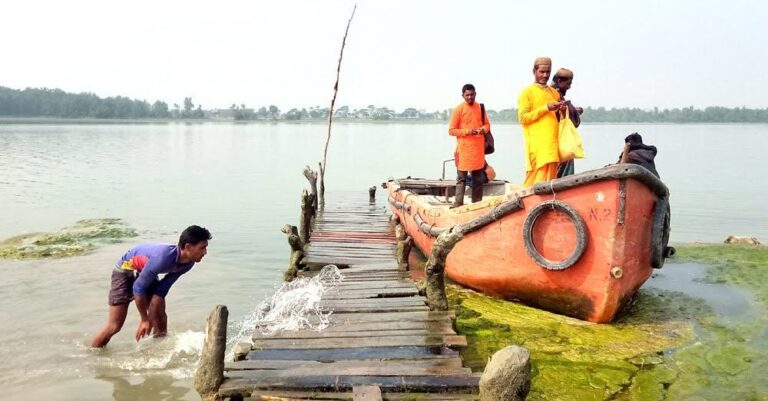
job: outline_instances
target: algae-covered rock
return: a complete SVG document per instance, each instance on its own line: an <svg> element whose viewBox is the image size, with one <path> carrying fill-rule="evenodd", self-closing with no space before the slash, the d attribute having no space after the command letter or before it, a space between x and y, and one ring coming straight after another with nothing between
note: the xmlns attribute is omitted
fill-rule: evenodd
<svg viewBox="0 0 768 401"><path fill-rule="evenodd" d="M530 390L530 354L528 350L519 346L511 345L493 354L486 367L479 382L481 401L524 401Z"/></svg>
<svg viewBox="0 0 768 401"><path fill-rule="evenodd" d="M78 221L73 225L54 233L31 233L12 237L0 242L0 258L19 259L58 258L81 255L94 249L98 244L119 242L126 238L137 236L136 230L127 226L119 219L108 218L104 219L90 219Z"/></svg>

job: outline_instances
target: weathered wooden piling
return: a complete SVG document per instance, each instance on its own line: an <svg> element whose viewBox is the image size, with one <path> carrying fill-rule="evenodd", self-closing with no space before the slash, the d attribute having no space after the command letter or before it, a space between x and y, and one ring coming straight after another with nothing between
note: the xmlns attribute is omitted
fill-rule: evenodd
<svg viewBox="0 0 768 401"><path fill-rule="evenodd" d="M318 175L317 171L312 170L307 164L302 174L306 177L310 184L310 195L312 196L313 204L312 214L314 218L317 214L318 204L318 196L317 181Z"/></svg>
<svg viewBox="0 0 768 401"><path fill-rule="evenodd" d="M397 241L396 258L398 265L398 269L401 271L405 271L409 270L408 265L408 260L409 256L412 246L412 238L408 236L403 225L397 224L395 228L396 237Z"/></svg>
<svg viewBox="0 0 768 401"><path fill-rule="evenodd" d="M448 255L453 248L463 237L463 231L454 226L440 234L435 241L425 268L427 277L426 284L426 293L428 305L431 310L443 311L448 310L448 303L445 291L445 280L444 276L445 268L445 261Z"/></svg>
<svg viewBox="0 0 768 401"><path fill-rule="evenodd" d="M224 357L226 345L228 310L226 306L222 305L217 305L210 314L207 320L205 343L203 347L201 356L195 376L194 383L195 388L204 400L212 400L216 398L216 393L224 379Z"/></svg>
<svg viewBox="0 0 768 401"><path fill-rule="evenodd" d="M303 244L307 244L309 242L312 223L312 219L315 214L313 204L314 203L312 195L305 189L302 191L301 206L300 231L300 237Z"/></svg>
<svg viewBox="0 0 768 401"><path fill-rule="evenodd" d="M369 188L369 203L375 203L375 198L376 188L377 187L373 186Z"/></svg>
<svg viewBox="0 0 768 401"><path fill-rule="evenodd" d="M296 227L287 224L280 230L287 235L288 242L291 248L290 262L284 274L284 281L289 282L297 277L301 261L304 255L303 248L303 243L299 235Z"/></svg>

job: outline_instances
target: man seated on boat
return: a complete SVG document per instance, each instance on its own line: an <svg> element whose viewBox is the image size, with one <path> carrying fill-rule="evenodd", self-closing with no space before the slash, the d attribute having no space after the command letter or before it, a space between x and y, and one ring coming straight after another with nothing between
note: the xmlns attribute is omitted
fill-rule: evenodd
<svg viewBox="0 0 768 401"><path fill-rule="evenodd" d="M553 77L551 86L560 94L560 101L565 101L566 106L568 109L568 114L575 127L579 128L580 122L580 116L583 112L583 108L574 106L571 102L565 99L565 96L567 92L571 87L574 75L572 71L564 68L560 68ZM575 174L575 164L573 159L559 163L557 178ZM558 119L561 117L558 113Z"/></svg>
<svg viewBox="0 0 768 401"><path fill-rule="evenodd" d="M455 154L457 169L456 193L453 207L462 206L464 201L465 186L468 174L471 174L473 184L471 192L472 203L482 200L483 191L482 176L485 165L484 141L484 134L491 131L490 124L483 106L475 102L476 94L475 87L471 84L467 84L462 87L462 96L464 101L453 110L449 125L449 135L457 137L457 144Z"/></svg>
<svg viewBox="0 0 768 401"><path fill-rule="evenodd" d="M629 135L625 139L625 144L630 144L626 162L639 165L647 169L656 176L660 178L659 174L656 169L654 160L657 153L657 148L654 146L644 144L641 135L635 132ZM619 155L619 161L621 161L622 155Z"/></svg>
<svg viewBox="0 0 768 401"><path fill-rule="evenodd" d="M552 60L547 57L540 57L534 60L533 73L536 82L524 89L518 97L518 117L523 129L523 133L525 141L526 173L524 187L529 187L537 183L551 180L556 178L559 161L558 140L559 125L556 112L565 111L566 103L560 99L560 94L553 88L547 85L551 72Z"/></svg>
<svg viewBox="0 0 768 401"><path fill-rule="evenodd" d="M97 348L104 347L114 335L120 331L125 321L130 303L135 299L141 319L135 336L137 341L153 332L155 336L165 336L167 329L167 317L165 311L165 298L171 287L178 278L187 272L206 255L208 242L212 238L209 231L202 227L194 225L185 229L181 234L177 245L156 243L141 244L131 249L120 258L112 271L111 286L108 299L109 307L108 323L92 340L92 347ZM160 279L161 274L165 275Z"/></svg>

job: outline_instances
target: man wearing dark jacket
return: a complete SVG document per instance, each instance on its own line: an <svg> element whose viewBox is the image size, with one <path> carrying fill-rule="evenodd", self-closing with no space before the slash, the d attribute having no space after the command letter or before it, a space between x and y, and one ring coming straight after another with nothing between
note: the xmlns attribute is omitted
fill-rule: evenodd
<svg viewBox="0 0 768 401"><path fill-rule="evenodd" d="M654 160L657 153L657 149L655 146L647 145L643 143L641 135L637 133L632 133L625 138L625 143L630 144L630 148L626 162L639 165L647 169L655 175L655 176L660 178L659 174L656 169ZM621 154L618 159L621 160Z"/></svg>

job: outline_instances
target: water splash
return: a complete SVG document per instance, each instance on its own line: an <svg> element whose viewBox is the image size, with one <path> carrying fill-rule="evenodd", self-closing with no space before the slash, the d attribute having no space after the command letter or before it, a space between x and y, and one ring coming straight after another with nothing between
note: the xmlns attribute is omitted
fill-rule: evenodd
<svg viewBox="0 0 768 401"><path fill-rule="evenodd" d="M201 332L188 330L180 333L170 333L164 338L150 338L144 339L129 349L112 349L110 355L106 355L97 368L103 369L116 368L121 372L130 372L144 375L145 374L161 373L169 375L176 379L190 378L194 375L195 367L199 359L203 346L205 334Z"/></svg>
<svg viewBox="0 0 768 401"><path fill-rule="evenodd" d="M285 283L270 297L257 306L254 311L235 325L236 335L229 338L228 347L249 337L254 329L265 335L274 335L284 331L294 331L305 328L312 330L322 330L328 326L331 311L325 311L320 308L320 302L323 295L328 289L342 281L343 277L336 265L326 265L318 274L310 278L299 278L289 283Z"/></svg>

